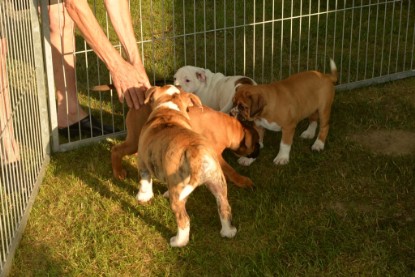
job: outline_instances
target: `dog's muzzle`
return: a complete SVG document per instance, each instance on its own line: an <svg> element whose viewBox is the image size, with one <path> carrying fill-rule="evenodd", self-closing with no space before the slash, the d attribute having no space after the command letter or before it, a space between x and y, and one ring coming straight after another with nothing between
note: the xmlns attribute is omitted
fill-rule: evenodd
<svg viewBox="0 0 415 277"><path fill-rule="evenodd" d="M246 117L245 119L244 112L243 114L244 109L243 105L239 104L238 105L231 109L230 114L233 117L237 118L240 122L244 122L248 121Z"/></svg>

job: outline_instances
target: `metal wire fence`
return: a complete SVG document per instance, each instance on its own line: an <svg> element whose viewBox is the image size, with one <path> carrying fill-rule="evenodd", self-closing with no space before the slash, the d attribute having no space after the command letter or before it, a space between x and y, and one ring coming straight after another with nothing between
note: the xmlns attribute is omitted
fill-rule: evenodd
<svg viewBox="0 0 415 277"><path fill-rule="evenodd" d="M152 84L171 83L175 70L184 65L192 65L207 68L214 72L221 72L227 75L246 75L254 79L259 83L265 83L284 78L294 73L305 70L329 70L329 58L335 59L339 72L338 90L355 88L407 77L414 76L415 14L415 5L408 0L332 0L306 0L296 1L274 0L239 1L235 0L173 1L152 1L130 0L131 13L140 51ZM77 32L72 39L76 49L72 52L64 55L72 55L76 61L76 90L83 109L94 115L99 121L113 126L117 135L124 135L124 117L126 109L119 103L115 92L107 93L96 93L89 90L93 86L110 82L110 76L104 66ZM90 0L90 3L106 33L117 49L122 53L122 49L107 17L102 2ZM88 136L81 136L67 140L54 131L54 151L65 151L83 144L99 140L104 137L92 138ZM52 123L52 131L58 126ZM56 110L51 101L52 111ZM51 97L56 92L50 91Z"/></svg>
<svg viewBox="0 0 415 277"><path fill-rule="evenodd" d="M30 1L0 1L0 158L0 275L7 270L25 225L48 160L47 144L49 139L47 106L44 85L43 60L40 31L36 9L32 7Z"/></svg>
<svg viewBox="0 0 415 277"><path fill-rule="evenodd" d="M152 84L171 83L175 71L183 65L193 65L230 75L246 75L263 84L284 78L296 72L313 69L327 71L329 67L329 58L333 58L337 65L340 76L337 89L344 90L415 76L415 4L408 0L301 0L297 1L275 0L256 0L248 1L226 0L192 0L154 1L130 0L130 8L139 49ZM1 77L0 117L1 129L0 154L2 158L0 198L0 272L4 270L11 258L16 247L39 182L48 159L46 145L50 144L53 151L65 151L110 137L124 135L126 107L119 102L115 92L99 93L91 91L91 87L112 82L107 69L76 31L69 25L62 5L58 4L48 11L47 1L40 1L40 8L34 6L32 1L0 0L0 18L2 37L0 61ZM59 122L69 118L69 113L93 115L100 123L112 126L113 134L93 136L91 132L85 131L74 137L66 137L59 129ZM123 50L107 17L102 1L90 0L90 4L104 30L114 46L123 54ZM66 99L73 96L80 105L73 110L67 102L59 107L62 97ZM38 27L39 15L41 19L41 33ZM14 157L17 162L11 163L6 161ZM54 37L57 32L59 37L56 44ZM63 82L60 93L58 82ZM45 111L48 98L49 112ZM63 49L65 45L73 45L68 49ZM63 116L60 107L65 111Z"/></svg>

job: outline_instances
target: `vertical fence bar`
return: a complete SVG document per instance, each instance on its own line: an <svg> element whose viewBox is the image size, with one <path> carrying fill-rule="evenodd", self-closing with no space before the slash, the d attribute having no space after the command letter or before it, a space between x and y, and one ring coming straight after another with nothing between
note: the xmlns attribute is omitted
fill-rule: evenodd
<svg viewBox="0 0 415 277"><path fill-rule="evenodd" d="M275 42L274 44L275 37L274 39L275 19L275 0L272 0L272 19L271 42L271 68L270 73L271 71L270 80L271 81L274 77L274 48Z"/></svg>
<svg viewBox="0 0 415 277"><path fill-rule="evenodd" d="M393 72L397 72L398 70L399 53L400 47L401 30L402 18L402 12L403 6L402 8L403 1L401 1L401 3L399 13L399 20L398 37L398 43L396 49L396 58L395 71Z"/></svg>
<svg viewBox="0 0 415 277"><path fill-rule="evenodd" d="M302 29L302 24L303 12L302 14L303 6L303 0L301 0L300 3L299 21L298 41L298 57L297 68L297 72L301 71L301 53Z"/></svg>
<svg viewBox="0 0 415 277"><path fill-rule="evenodd" d="M252 25L253 27L252 46L252 74L254 80L256 77L256 55L255 57L256 51L256 45L255 41L256 37L256 0L254 0L253 3L253 21Z"/></svg>
<svg viewBox="0 0 415 277"><path fill-rule="evenodd" d="M280 64L279 75L279 79L282 79L283 63L283 48L284 24L284 0L282 0L281 3L281 28L280 45Z"/></svg>
<svg viewBox="0 0 415 277"><path fill-rule="evenodd" d="M264 73L265 55L265 23L266 19L265 8L265 0L263 0L263 15L262 32L262 50L261 54L262 60L263 61L261 64L261 78L263 84L264 82Z"/></svg>

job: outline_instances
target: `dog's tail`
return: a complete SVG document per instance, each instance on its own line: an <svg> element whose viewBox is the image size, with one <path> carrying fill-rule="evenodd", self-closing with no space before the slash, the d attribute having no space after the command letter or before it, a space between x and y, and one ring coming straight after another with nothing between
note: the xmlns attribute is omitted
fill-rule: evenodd
<svg viewBox="0 0 415 277"><path fill-rule="evenodd" d="M336 65L333 59L330 58L330 64L331 74L327 74L330 80L334 83L336 83L338 80L338 73Z"/></svg>
<svg viewBox="0 0 415 277"><path fill-rule="evenodd" d="M112 84L103 84L105 85L100 85L92 87L91 90L94 91L100 92L112 90L115 90L115 86Z"/></svg>

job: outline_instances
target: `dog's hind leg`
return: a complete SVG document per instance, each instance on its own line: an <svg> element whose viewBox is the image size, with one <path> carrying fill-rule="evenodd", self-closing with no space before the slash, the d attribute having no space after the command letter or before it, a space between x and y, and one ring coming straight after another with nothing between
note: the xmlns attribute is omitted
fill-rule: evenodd
<svg viewBox="0 0 415 277"><path fill-rule="evenodd" d="M220 233L222 237L233 238L238 230L232 225L231 221L232 219L231 208L228 201L227 194L227 186L225 178L219 168L218 168L216 172L216 176L211 176L214 177L206 181L206 185L211 192L214 196L216 200L219 214L222 227Z"/></svg>
<svg viewBox="0 0 415 277"><path fill-rule="evenodd" d="M172 237L170 240L170 245L173 247L181 247L185 246L189 242L190 224L190 219L187 213L185 206L189 193L184 191L186 187L191 187L190 185L183 187L185 188L180 189L182 187L182 183L178 185L172 186L169 185L169 195L171 207L175 216L178 227L178 231L176 236ZM182 197L184 192L187 196Z"/></svg>
<svg viewBox="0 0 415 277"><path fill-rule="evenodd" d="M319 110L320 122L320 128L318 136L311 149L314 151L321 151L323 150L325 146L325 142L328 134L329 128L329 122L331 110L331 103L330 103L323 109Z"/></svg>
<svg viewBox="0 0 415 277"><path fill-rule="evenodd" d="M140 184L140 188L138 193L136 197L139 202L143 203L147 202L154 196L152 184L152 180L149 172L145 169L141 168L141 170L139 167L140 178L141 176Z"/></svg>
<svg viewBox="0 0 415 277"><path fill-rule="evenodd" d="M302 138L306 139L310 139L314 138L318 124L317 121L319 116L318 115L318 111L316 111L310 116L309 117L309 124L307 128L300 136Z"/></svg>

